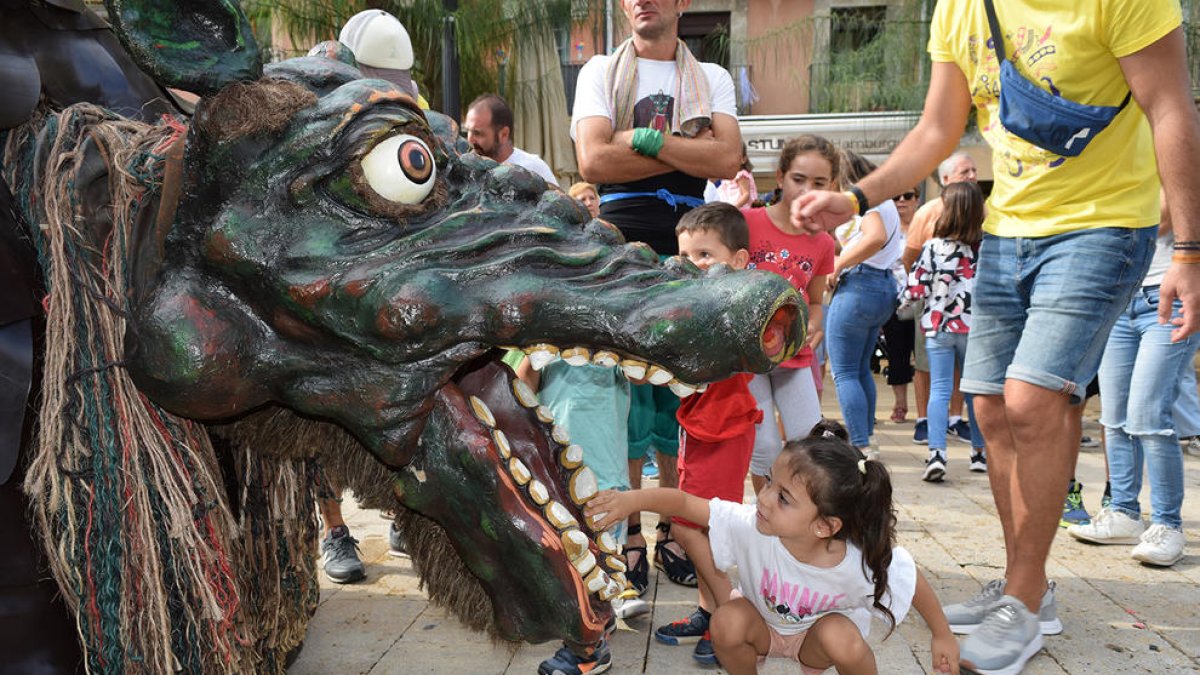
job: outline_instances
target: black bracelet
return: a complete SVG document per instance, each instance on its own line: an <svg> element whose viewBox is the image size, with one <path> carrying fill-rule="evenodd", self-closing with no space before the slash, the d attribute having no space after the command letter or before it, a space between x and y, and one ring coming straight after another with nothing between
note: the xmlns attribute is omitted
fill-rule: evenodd
<svg viewBox="0 0 1200 675"><path fill-rule="evenodd" d="M1188 241L1177 241L1173 243L1173 250L1200 250L1200 240L1190 240Z"/></svg>
<svg viewBox="0 0 1200 675"><path fill-rule="evenodd" d="M865 215L869 207L865 193L856 185L851 185L846 189L850 192L853 193L857 200L858 204L858 214L860 217Z"/></svg>

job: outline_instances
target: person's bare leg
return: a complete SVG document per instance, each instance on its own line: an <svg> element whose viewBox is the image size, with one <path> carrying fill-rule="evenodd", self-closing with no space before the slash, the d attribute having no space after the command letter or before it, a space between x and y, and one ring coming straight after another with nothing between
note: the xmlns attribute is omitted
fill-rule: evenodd
<svg viewBox="0 0 1200 675"><path fill-rule="evenodd" d="M677 457L657 451L656 455L659 471L659 486L666 488L678 488ZM675 554L686 557L686 551L677 543L669 543L665 546ZM663 540L668 536L659 528L657 538L656 545L663 545ZM659 522L670 522L665 519Z"/></svg>
<svg viewBox="0 0 1200 675"><path fill-rule="evenodd" d="M768 653L771 639L767 623L751 603L744 598L738 598L721 605L713 615L710 628L714 649L723 669L732 675L757 674L757 657Z"/></svg>
<svg viewBox="0 0 1200 675"><path fill-rule="evenodd" d="M953 387L950 404L949 413L949 417L963 417L964 401L964 397L959 387L961 371L956 367L954 374Z"/></svg>
<svg viewBox="0 0 1200 675"><path fill-rule="evenodd" d="M907 397L908 388L907 384L901 384L899 385L892 385L894 397L894 411L901 409L907 411L908 405L908 395Z"/></svg>
<svg viewBox="0 0 1200 675"><path fill-rule="evenodd" d="M697 574L700 599L699 606L711 613L719 606L727 602L732 590L732 586L727 576L716 568L707 536L699 530L675 523L671 531L694 565Z"/></svg>
<svg viewBox="0 0 1200 675"><path fill-rule="evenodd" d="M915 405L918 418L927 418L927 409L930 391L930 375L928 371L916 370L913 378Z"/></svg>
<svg viewBox="0 0 1200 675"><path fill-rule="evenodd" d="M1058 526L1063 502L1078 449L1078 437L1072 437L1072 425L1068 422L1069 396L1010 378L1006 383L1004 396L976 396L976 408L983 433L988 440L990 482L1005 538L1007 593L1021 600L1036 614L1047 585L1045 563Z"/></svg>
<svg viewBox="0 0 1200 675"><path fill-rule="evenodd" d="M627 522L630 533L627 537L626 546L631 547L646 547L646 541L642 533L632 533L635 526L640 526L641 522L641 512L634 512L629 517ZM629 477L631 489L636 490L641 489L642 485L643 458L628 460ZM636 555L642 555L638 551Z"/></svg>
<svg viewBox="0 0 1200 675"><path fill-rule="evenodd" d="M872 650L853 621L841 614L831 613L817 620L807 633L799 653L800 660L804 665L815 668L835 666L839 674L848 675L873 675L878 672L875 658Z"/></svg>
<svg viewBox="0 0 1200 675"><path fill-rule="evenodd" d="M318 499L318 505L321 517L325 527L325 532L327 536L333 528L345 525L340 506L340 499L331 498L329 499Z"/></svg>

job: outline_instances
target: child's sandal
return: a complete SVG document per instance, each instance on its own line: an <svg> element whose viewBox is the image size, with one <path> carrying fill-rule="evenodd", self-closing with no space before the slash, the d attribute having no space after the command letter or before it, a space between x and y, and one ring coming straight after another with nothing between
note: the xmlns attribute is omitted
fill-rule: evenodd
<svg viewBox="0 0 1200 675"><path fill-rule="evenodd" d="M626 574L626 578L640 597L647 591L648 585L649 566L646 546L625 546L622 551L622 555L625 556L628 568ZM640 535L640 526L631 526L628 531L627 536ZM638 553L637 562L629 562L629 553Z"/></svg>
<svg viewBox="0 0 1200 675"><path fill-rule="evenodd" d="M666 545L675 541L670 535L670 523L659 523L657 529L663 532L665 536L655 544L655 566L666 574L669 580L677 584L688 587L696 587L698 584L694 566L690 560L673 552Z"/></svg>

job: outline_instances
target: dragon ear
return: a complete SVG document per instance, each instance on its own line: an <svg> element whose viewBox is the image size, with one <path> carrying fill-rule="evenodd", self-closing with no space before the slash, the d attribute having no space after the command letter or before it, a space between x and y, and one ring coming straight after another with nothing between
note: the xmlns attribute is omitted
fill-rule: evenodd
<svg viewBox="0 0 1200 675"><path fill-rule="evenodd" d="M154 2L143 0L103 0L118 38L139 66L161 85L182 89L204 96L212 94L231 82L257 80L262 72L261 57L249 23L235 0L174 0Z"/></svg>

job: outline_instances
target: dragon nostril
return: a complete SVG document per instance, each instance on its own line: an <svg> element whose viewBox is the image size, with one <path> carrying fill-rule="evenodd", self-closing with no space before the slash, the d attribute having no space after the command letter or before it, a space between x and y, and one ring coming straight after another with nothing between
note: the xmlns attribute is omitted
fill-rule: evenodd
<svg viewBox="0 0 1200 675"><path fill-rule="evenodd" d="M777 362L782 361L782 357L788 345L794 338L791 331L797 316L797 307L792 304L785 304L776 310L766 324L762 333L761 342L765 355L773 361Z"/></svg>

